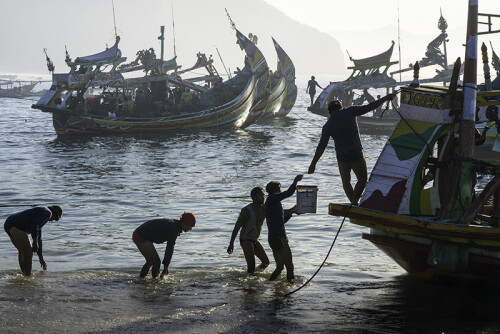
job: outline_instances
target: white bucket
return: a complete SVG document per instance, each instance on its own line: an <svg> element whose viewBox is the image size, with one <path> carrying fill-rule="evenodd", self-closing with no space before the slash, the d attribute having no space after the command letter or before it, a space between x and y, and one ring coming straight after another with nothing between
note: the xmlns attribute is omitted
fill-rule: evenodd
<svg viewBox="0 0 500 334"><path fill-rule="evenodd" d="M316 213L317 209L317 197L318 187L316 186L301 185L297 185L296 189L297 193L297 204L296 213Z"/></svg>

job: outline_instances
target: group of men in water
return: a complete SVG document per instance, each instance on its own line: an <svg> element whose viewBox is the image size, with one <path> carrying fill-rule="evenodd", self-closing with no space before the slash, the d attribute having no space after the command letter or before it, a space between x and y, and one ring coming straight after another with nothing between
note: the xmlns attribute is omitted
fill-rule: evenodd
<svg viewBox="0 0 500 334"><path fill-rule="evenodd" d="M294 194L298 182L302 180L303 174L295 176L292 183L286 191L281 191L281 184L277 181L271 181L266 186L267 200L263 188L255 186L250 193L252 202L241 210L233 230L227 252L232 255L234 248L234 242L239 232L241 245L247 264L247 271L252 274L255 270L255 256L261 261L260 268L265 269L271 263L259 239L265 219L268 229L268 242L277 266L270 276L270 280L275 280L285 267L287 272L286 278L290 281L294 279L294 268L291 250L286 232L285 225L296 211L296 206L284 210L281 202ZM330 116L323 127L321 136L308 170L309 175L314 173L318 162L327 147L330 138L334 139L338 166L344 190L351 204L357 206L367 182L367 170L356 117L367 113L394 99L397 94L388 94L382 98L366 105L343 108L341 100L331 100L328 105ZM194 213L184 212L179 219L155 219L145 222L133 232L132 239L146 261L140 272L140 277L146 277L152 267L152 277L167 275L177 237L182 233L190 231L197 223ZM59 220L63 212L59 205L44 207L36 207L13 214L6 219L4 226L5 230L19 254L19 264L24 275L31 275L33 253L37 253L42 268L46 270L47 266L42 255L42 228L48 221ZM162 263L154 245L159 244L167 243ZM356 175L357 181L354 188L351 183L351 172ZM309 93L318 84L310 84L307 89ZM164 267L160 275L161 262ZM32 238L32 244L29 239L29 233Z"/></svg>

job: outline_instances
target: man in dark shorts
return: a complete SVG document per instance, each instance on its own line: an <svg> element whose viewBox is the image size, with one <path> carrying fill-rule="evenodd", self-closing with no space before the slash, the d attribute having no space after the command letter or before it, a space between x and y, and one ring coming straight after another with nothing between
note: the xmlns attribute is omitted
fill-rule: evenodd
<svg viewBox="0 0 500 334"><path fill-rule="evenodd" d="M315 77L313 76L311 76L311 80L308 81L308 84L306 89L306 93L309 93L311 101L311 106L313 105L314 101L314 97L316 93L316 86L322 89L324 89L315 81Z"/></svg>
<svg viewBox="0 0 500 334"><path fill-rule="evenodd" d="M320 141L316 149L315 154L309 167L308 172L310 174L314 173L317 164L328 144L330 137L334 140L338 165L344 190L349 200L352 204L357 205L367 183L367 171L366 162L362 150L362 146L356 116L360 116L378 108L384 103L393 99L397 94L389 94L384 97L369 104L361 106L353 106L343 109L342 104L339 100L333 100L329 102L328 109L330 113L330 117L323 127ZM351 182L351 170L356 174L357 182L353 190Z"/></svg>
<svg viewBox="0 0 500 334"><path fill-rule="evenodd" d="M242 209L236 222L231 236L230 243L227 249L228 254L232 254L234 247L234 242L241 227L240 238L240 244L243 250L247 265L247 269L248 273L253 273L255 269L255 257L259 258L261 262L259 267L262 269L266 268L269 264L269 259L262 245L258 240L260 236L265 218L264 207L265 196L264 191L261 187L256 187L251 190L252 203L246 206Z"/></svg>
<svg viewBox="0 0 500 334"><path fill-rule="evenodd" d="M296 185L303 177L303 175L297 175L287 191L281 192L281 187L280 183L276 181L272 181L267 184L266 189L268 193L268 197L265 203L265 214L268 231L268 241L273 253L274 258L276 262L276 268L270 277L271 281L275 280L280 274L285 266L287 271L287 280L291 281L295 278L294 273L294 268L291 250L289 246L285 228L285 224L296 210L296 206L286 210L283 209L281 201L293 195L296 189Z"/></svg>
<svg viewBox="0 0 500 334"><path fill-rule="evenodd" d="M183 232L188 232L195 226L196 220L194 213L184 212L179 220L173 219L155 219L147 221L138 227L132 234L132 239L141 253L145 257L146 262L142 268L140 274L142 278L146 277L152 266L152 277L156 278L160 272L161 261L153 242L158 244L167 242L164 258L162 262L165 267L160 276L162 277L168 273L168 267L171 261L177 237Z"/></svg>
<svg viewBox="0 0 500 334"><path fill-rule="evenodd" d="M29 276L32 270L32 263L33 253L37 253L41 267L46 270L47 266L42 253L42 227L49 221L57 221L61 218L63 211L59 205L44 207L36 207L12 214L6 220L4 224L4 229L9 236L14 246L17 248L20 267L24 275ZM33 243L30 242L28 234L31 234Z"/></svg>

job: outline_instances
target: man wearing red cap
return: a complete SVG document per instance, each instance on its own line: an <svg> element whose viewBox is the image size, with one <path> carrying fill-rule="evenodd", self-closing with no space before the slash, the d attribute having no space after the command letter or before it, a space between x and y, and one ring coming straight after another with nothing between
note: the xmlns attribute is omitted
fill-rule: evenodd
<svg viewBox="0 0 500 334"><path fill-rule="evenodd" d="M338 165L344 190L348 198L351 203L357 205L367 183L367 173L366 162L362 150L362 146L356 116L360 116L378 108L384 103L393 99L397 94L389 94L380 99L363 106L353 106L343 109L342 104L339 100L333 100L329 102L328 107L330 117L323 127L320 141L316 149L315 154L309 167L308 172L310 174L314 173L317 164L328 144L330 137L334 140ZM351 182L351 170L355 173L357 180L355 187L353 188Z"/></svg>
<svg viewBox="0 0 500 334"><path fill-rule="evenodd" d="M168 269L173 253L176 240L181 233L190 231L196 225L196 219L193 213L184 212L179 220L173 219L155 219L147 221L138 227L132 234L132 239L141 253L145 257L146 261L141 270L140 277L146 277L152 265L152 277L156 278L160 271L160 266L163 262L164 268L160 276L161 278L168 273ZM160 258L153 243L159 244L167 242L164 258L160 263Z"/></svg>

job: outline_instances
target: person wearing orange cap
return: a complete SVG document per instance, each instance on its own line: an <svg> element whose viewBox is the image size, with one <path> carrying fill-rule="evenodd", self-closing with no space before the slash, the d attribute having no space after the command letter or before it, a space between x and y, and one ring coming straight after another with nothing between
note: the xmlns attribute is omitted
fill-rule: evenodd
<svg viewBox="0 0 500 334"><path fill-rule="evenodd" d="M308 170L309 175L314 173L317 164L328 144L330 137L334 140L339 171L341 177L344 190L349 200L352 204L357 205L367 183L367 171L366 162L362 150L362 146L356 117L367 113L378 108L384 103L390 101L395 98L396 94L389 94L380 99L363 106L352 106L344 109L340 100L333 100L329 102L328 107L330 117L324 125L322 129L322 134L314 156ZM353 189L351 182L351 170L356 175L357 183Z"/></svg>
<svg viewBox="0 0 500 334"><path fill-rule="evenodd" d="M132 234L132 239L146 260L146 262L142 268L140 274L142 278L146 277L152 266L152 277L156 278L160 272L161 263L163 263L164 268L160 276L160 278L169 273L168 269L173 253L176 240L181 233L190 231L196 225L196 219L193 213L187 212L182 214L179 220L173 219L155 219L147 221L138 227ZM167 242L164 258L160 263L160 258L153 243L161 244Z"/></svg>

